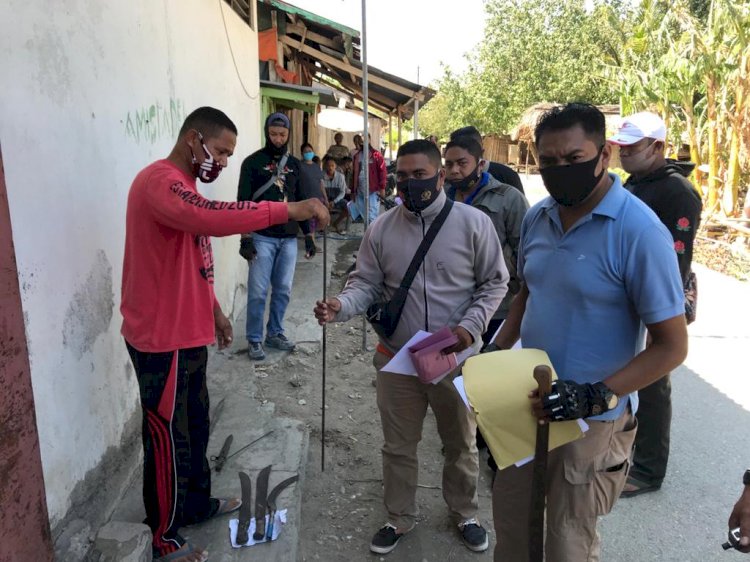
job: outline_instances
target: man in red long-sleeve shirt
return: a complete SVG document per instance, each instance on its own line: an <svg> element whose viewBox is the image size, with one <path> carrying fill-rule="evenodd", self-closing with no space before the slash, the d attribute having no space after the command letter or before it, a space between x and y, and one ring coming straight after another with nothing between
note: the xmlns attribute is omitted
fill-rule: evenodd
<svg viewBox="0 0 750 562"><path fill-rule="evenodd" d="M316 219L325 226L329 219L328 210L316 199L292 203L211 201L202 197L196 189L196 176L206 183L216 180L236 146L237 127L222 111L204 106L189 114L180 130L178 140L169 156L146 167L136 176L128 196L121 307L123 318L122 332L138 378L143 416L144 478L143 491L148 523L152 530L154 558L172 562L202 562L208 553L184 540L178 533L178 527L195 523L238 509L241 500L233 498L222 499L210 497L210 470L206 456L209 426L206 380L207 346L217 340L220 350L232 342L232 327L215 297L213 287L214 269L210 237L244 233L295 220Z"/></svg>

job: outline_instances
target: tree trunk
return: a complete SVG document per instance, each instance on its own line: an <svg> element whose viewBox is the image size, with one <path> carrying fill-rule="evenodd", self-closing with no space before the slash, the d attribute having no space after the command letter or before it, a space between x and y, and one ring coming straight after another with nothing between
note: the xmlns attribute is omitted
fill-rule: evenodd
<svg viewBox="0 0 750 562"><path fill-rule="evenodd" d="M726 181L723 194L723 211L728 216L733 215L737 204L741 172L740 154L741 150L741 138L743 131L743 118L747 101L745 88L748 80L745 71L750 56L744 54L741 59L737 74L737 82L735 88L735 109L730 119L732 124L732 130L729 147L729 157Z"/></svg>
<svg viewBox="0 0 750 562"><path fill-rule="evenodd" d="M686 118L686 124L689 137L691 161L696 165L692 181L695 188L702 197L704 196L702 183L703 173L699 168L702 164L702 162L699 137L696 130L694 109L691 99L685 98L683 101L683 108Z"/></svg>
<svg viewBox="0 0 750 562"><path fill-rule="evenodd" d="M716 82L714 74L709 74L707 77L707 115L708 157L709 170L708 185L708 199L707 204L709 213L714 211L719 198L719 180L718 176L719 168L718 135L717 109L716 106Z"/></svg>

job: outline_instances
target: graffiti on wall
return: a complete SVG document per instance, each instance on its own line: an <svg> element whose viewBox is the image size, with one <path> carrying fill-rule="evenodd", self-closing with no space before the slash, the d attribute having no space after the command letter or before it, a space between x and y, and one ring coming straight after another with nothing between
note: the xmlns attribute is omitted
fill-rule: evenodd
<svg viewBox="0 0 750 562"><path fill-rule="evenodd" d="M153 143L161 137L175 139L186 116L182 100L170 99L168 106L158 102L147 107L128 112L125 121L126 134L138 143L145 142Z"/></svg>

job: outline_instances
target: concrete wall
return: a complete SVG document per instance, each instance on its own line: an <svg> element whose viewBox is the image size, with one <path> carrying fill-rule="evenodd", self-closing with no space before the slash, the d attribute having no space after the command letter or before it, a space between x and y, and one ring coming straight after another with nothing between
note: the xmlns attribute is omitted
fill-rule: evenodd
<svg viewBox="0 0 750 562"><path fill-rule="evenodd" d="M205 195L218 199L235 199L241 159L260 146L257 47L256 33L221 0L134 0L126 2L103 2L99 0L61 0L51 3L6 0L0 4L0 132L30 358L49 514L53 527L69 513L73 490L96 470L107 451L116 450L126 437L124 428L137 417L137 386L121 336L119 307L126 199L132 178L145 165L168 154L184 116L199 105L211 105L226 111L240 130L235 158L216 183L202 188ZM214 242L218 298L231 313L238 284L247 268L237 255L237 238ZM230 44L239 69L234 68Z"/></svg>

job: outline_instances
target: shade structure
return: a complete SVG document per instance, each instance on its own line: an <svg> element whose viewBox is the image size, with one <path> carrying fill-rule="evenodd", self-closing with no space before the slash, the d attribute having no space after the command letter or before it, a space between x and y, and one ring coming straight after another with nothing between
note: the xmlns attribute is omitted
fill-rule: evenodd
<svg viewBox="0 0 750 562"><path fill-rule="evenodd" d="M363 128L363 114L359 112L334 108L325 108L317 116L318 125L325 128L339 131L350 132L361 131Z"/></svg>

